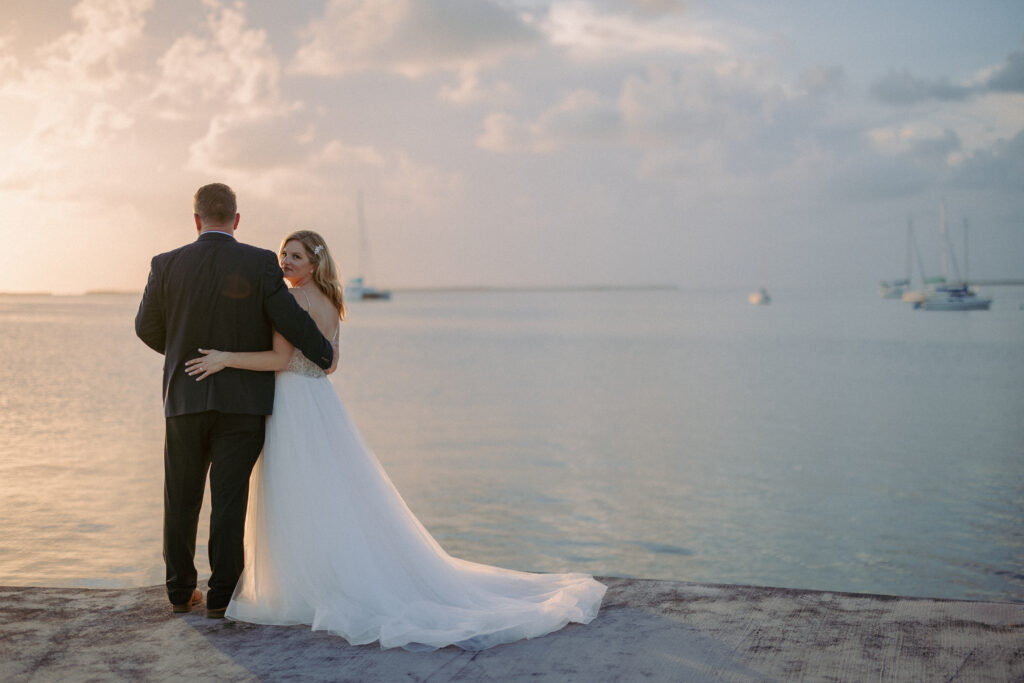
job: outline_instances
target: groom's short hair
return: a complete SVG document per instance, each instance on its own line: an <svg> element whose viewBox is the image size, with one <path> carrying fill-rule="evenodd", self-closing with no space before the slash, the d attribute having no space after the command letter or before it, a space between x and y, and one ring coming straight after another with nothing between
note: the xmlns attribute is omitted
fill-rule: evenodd
<svg viewBox="0 0 1024 683"><path fill-rule="evenodd" d="M204 225L217 226L229 225L234 219L237 213L236 195L230 187L221 183L212 183L199 188L194 195L194 213L199 216Z"/></svg>

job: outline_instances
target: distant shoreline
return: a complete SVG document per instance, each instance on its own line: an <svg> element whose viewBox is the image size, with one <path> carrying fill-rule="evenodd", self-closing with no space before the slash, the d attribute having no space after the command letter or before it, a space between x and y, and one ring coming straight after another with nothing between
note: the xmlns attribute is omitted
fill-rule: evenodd
<svg viewBox="0 0 1024 683"><path fill-rule="evenodd" d="M389 287L388 290L394 293L505 293L528 292L540 293L547 292L598 292L631 291L635 292L656 291L678 291L682 290L701 291L708 289L704 287L691 288L667 283L629 284L551 285L516 285L502 286L480 285L464 285L424 287ZM0 297L70 297L93 296L142 296L142 290L94 289L81 292L20 291L0 291ZM969 284L982 287L1024 287L1024 279L1006 278L996 279L971 279ZM742 290L744 285L721 285L709 289L720 290Z"/></svg>
<svg viewBox="0 0 1024 683"><path fill-rule="evenodd" d="M607 285L573 285L501 286L456 286L388 288L392 292L402 293L495 292L556 292L587 291L674 291L679 289L678 285L671 284ZM72 292L60 293L42 291L30 292L0 291L0 296L38 297L65 296L142 295L142 290L116 290L99 289L76 293Z"/></svg>
<svg viewBox="0 0 1024 683"><path fill-rule="evenodd" d="M525 286L457 286L394 288L389 289L393 292L419 293L448 292L555 292L578 291L673 291L679 289L678 285L666 284L643 284L641 285L567 285L563 286L551 285Z"/></svg>

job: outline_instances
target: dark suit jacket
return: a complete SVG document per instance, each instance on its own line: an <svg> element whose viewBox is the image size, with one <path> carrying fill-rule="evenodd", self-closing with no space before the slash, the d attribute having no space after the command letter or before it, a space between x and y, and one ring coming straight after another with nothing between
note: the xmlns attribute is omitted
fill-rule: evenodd
<svg viewBox="0 0 1024 683"><path fill-rule="evenodd" d="M152 258L150 275L135 321L136 333L148 346L165 355L163 374L163 394L166 417L214 410L223 412L270 415L273 404L275 374L228 368L199 382L185 373L185 361L199 356L198 347L230 351L262 351L271 349L274 328L318 366L329 369L333 358L333 348L287 290L275 253L243 244L226 234L204 232L195 242Z"/></svg>

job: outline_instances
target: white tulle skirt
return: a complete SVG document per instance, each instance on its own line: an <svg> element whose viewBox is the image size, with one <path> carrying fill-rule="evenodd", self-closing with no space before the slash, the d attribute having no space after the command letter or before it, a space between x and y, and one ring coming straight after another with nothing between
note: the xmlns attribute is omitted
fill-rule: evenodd
<svg viewBox="0 0 1024 683"><path fill-rule="evenodd" d="M382 648L433 649L451 645L473 650L550 633L571 622L588 623L597 615L606 587L586 574L533 574L477 564L449 556L410 511L370 449L366 446L329 380L282 371L277 376L274 412L268 420L264 452L252 477L246 531L246 567L227 611L228 618L254 623L282 625L303 624L341 636L353 645L379 641Z"/></svg>

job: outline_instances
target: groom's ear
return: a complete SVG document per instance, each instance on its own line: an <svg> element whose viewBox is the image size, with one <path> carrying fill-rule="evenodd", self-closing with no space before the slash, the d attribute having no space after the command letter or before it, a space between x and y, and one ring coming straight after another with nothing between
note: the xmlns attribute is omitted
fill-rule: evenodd
<svg viewBox="0 0 1024 683"><path fill-rule="evenodd" d="M202 230L202 224L200 216L198 214L194 214L194 216L197 232L201 232Z"/></svg>
<svg viewBox="0 0 1024 683"><path fill-rule="evenodd" d="M240 220L240 213L236 213L235 220L234 218L233 231L237 230Z"/></svg>

